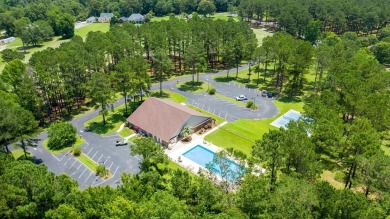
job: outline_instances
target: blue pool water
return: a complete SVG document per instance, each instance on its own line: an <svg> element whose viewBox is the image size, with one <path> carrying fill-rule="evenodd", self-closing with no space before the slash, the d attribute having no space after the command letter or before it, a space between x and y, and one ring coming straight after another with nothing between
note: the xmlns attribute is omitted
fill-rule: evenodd
<svg viewBox="0 0 390 219"><path fill-rule="evenodd" d="M200 145L197 145L183 154L183 156L193 161L203 167L206 168L206 164L214 162L213 161L213 159L215 155L215 153L208 149ZM237 174L242 175L244 171L242 166L227 158L227 162L229 165L228 169L229 175L235 175ZM212 170L215 174L221 175L221 170L218 168ZM236 177L228 177L229 181L234 181L229 179L229 178L234 179L236 179Z"/></svg>

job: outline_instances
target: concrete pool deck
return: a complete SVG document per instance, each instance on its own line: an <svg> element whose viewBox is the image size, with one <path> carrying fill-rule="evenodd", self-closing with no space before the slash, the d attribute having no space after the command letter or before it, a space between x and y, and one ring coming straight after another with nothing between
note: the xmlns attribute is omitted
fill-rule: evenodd
<svg viewBox="0 0 390 219"><path fill-rule="evenodd" d="M192 135L192 141L190 142L183 142L179 141L176 143L172 145L167 149L165 149L165 152L169 158L169 159L183 167L188 170L196 174L198 173L201 168L205 170L203 167L191 160L183 156L184 153L188 151L194 147L198 145L200 145L206 148L215 153L216 153L222 150L221 148L214 145L204 140L204 137L209 134L216 130L227 123L228 122L224 122L205 133L201 135L195 134Z"/></svg>

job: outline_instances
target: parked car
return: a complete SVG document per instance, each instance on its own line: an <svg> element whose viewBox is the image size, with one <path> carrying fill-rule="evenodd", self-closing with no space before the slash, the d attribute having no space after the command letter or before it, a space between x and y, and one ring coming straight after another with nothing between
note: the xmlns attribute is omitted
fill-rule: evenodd
<svg viewBox="0 0 390 219"><path fill-rule="evenodd" d="M264 97L268 96L267 95L267 91L266 90L262 90L261 92L261 96Z"/></svg>
<svg viewBox="0 0 390 219"><path fill-rule="evenodd" d="M236 97L236 100L239 101L248 100L248 98L244 95L238 95L240 96Z"/></svg>
<svg viewBox="0 0 390 219"><path fill-rule="evenodd" d="M122 141L117 140L115 145L118 146L123 146L128 144L127 140L120 140Z"/></svg>
<svg viewBox="0 0 390 219"><path fill-rule="evenodd" d="M267 95L268 98L272 98L274 95L272 92L268 92Z"/></svg>

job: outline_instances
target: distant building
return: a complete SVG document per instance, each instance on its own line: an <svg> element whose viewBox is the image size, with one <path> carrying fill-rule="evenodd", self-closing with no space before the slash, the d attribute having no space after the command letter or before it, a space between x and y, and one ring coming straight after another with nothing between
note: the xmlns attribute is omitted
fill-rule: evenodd
<svg viewBox="0 0 390 219"><path fill-rule="evenodd" d="M93 23L97 21L97 18L95 17L88 17L90 18L86 19L86 22L89 23Z"/></svg>
<svg viewBox="0 0 390 219"><path fill-rule="evenodd" d="M131 15L128 19L129 22L133 22L134 23L139 24L144 22L145 18L144 16L138 13L136 14L131 14Z"/></svg>
<svg viewBox="0 0 390 219"><path fill-rule="evenodd" d="M0 45L7 44L12 42L16 40L16 38L14 37L10 37L5 39L0 39Z"/></svg>
<svg viewBox="0 0 390 219"><path fill-rule="evenodd" d="M98 17L98 22L104 23L109 22L110 22L111 18L115 16L114 15L113 13L101 13L99 19Z"/></svg>
<svg viewBox="0 0 390 219"><path fill-rule="evenodd" d="M119 23L123 23L128 21L128 18L126 17L121 17L118 19Z"/></svg>

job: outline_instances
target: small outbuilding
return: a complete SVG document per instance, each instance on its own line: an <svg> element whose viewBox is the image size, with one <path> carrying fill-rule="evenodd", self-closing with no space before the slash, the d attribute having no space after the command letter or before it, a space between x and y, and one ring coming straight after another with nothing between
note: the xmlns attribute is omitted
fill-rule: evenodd
<svg viewBox="0 0 390 219"><path fill-rule="evenodd" d="M145 18L144 16L138 13L135 14L134 12L133 15L132 13L128 19L129 22L133 22L134 23L139 24L144 22Z"/></svg>
<svg viewBox="0 0 390 219"><path fill-rule="evenodd" d="M150 97L137 108L127 119L128 122L132 128L136 129L138 133L154 138L155 140L163 145L167 146L178 141L179 136L184 127L188 126L195 132L199 130L209 123L211 122L211 117L205 115L197 111L180 104L167 100Z"/></svg>

